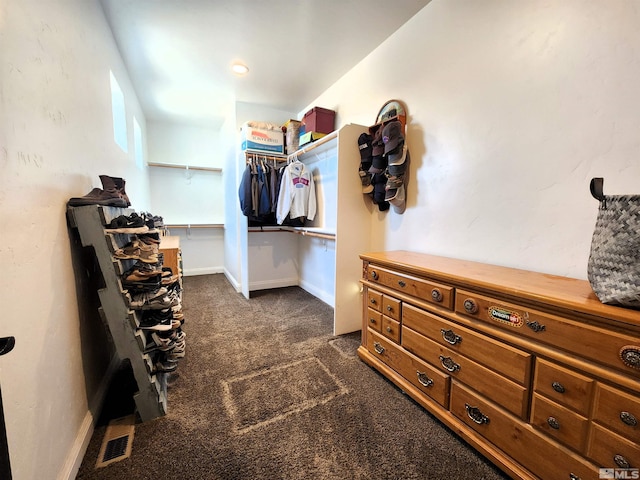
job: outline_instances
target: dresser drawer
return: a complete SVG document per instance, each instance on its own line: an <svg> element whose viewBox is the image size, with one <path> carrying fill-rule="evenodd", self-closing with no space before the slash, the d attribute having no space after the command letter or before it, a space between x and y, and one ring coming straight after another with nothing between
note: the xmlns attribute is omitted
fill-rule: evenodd
<svg viewBox="0 0 640 480"><path fill-rule="evenodd" d="M503 406L510 411L522 418L526 416L528 405L526 388L475 362L462 355L423 336L407 327L402 328L402 346L422 359L435 366L443 372L470 386Z"/></svg>
<svg viewBox="0 0 640 480"><path fill-rule="evenodd" d="M367 303L368 307L374 309L378 311L382 311L382 293L376 291L371 289L367 289Z"/></svg>
<svg viewBox="0 0 640 480"><path fill-rule="evenodd" d="M367 266L366 279L371 282L379 284L431 303L442 306L450 310L453 310L453 287L403 274L372 264Z"/></svg>
<svg viewBox="0 0 640 480"><path fill-rule="evenodd" d="M384 294L382 296L382 310L381 310L383 314L392 318L397 321L401 321L401 301L388 295Z"/></svg>
<svg viewBox="0 0 640 480"><path fill-rule="evenodd" d="M633 367L623 362L620 355L627 355L632 362L636 361L636 348L640 353L640 338L626 335L585 323L541 312L466 291L457 290L456 295L455 308L457 312L505 329L512 333L548 344L597 362L606 364L615 368L640 377L640 366Z"/></svg>
<svg viewBox="0 0 640 480"><path fill-rule="evenodd" d="M368 327L377 331L381 333L382 323L382 317L383 317L382 313L371 308L367 308L367 323L366 321Z"/></svg>
<svg viewBox="0 0 640 480"><path fill-rule="evenodd" d="M593 420L620 434L623 437L640 445L640 398L602 384L598 384L596 388L594 413Z"/></svg>
<svg viewBox="0 0 640 480"><path fill-rule="evenodd" d="M596 466L578 456L524 423L453 379L451 391L450 409L453 414L468 426L486 438L495 445L506 452L520 464L536 473L536 478L547 480L595 480L600 477Z"/></svg>
<svg viewBox="0 0 640 480"><path fill-rule="evenodd" d="M587 437L589 423L587 418L581 416L569 409L547 399L536 393L533 398L532 406L531 423L545 433L578 451L583 452L584 448L584 444Z"/></svg>
<svg viewBox="0 0 640 480"><path fill-rule="evenodd" d="M442 373L433 367L408 352L403 352L398 346L381 336L369 331L368 340L369 341L368 350L424 393L445 408L448 408L450 380L448 375Z"/></svg>
<svg viewBox="0 0 640 480"><path fill-rule="evenodd" d="M578 373L560 366L541 359L537 359L534 380L534 390L557 402L574 410L578 413L585 416L588 415L595 381Z"/></svg>
<svg viewBox="0 0 640 480"><path fill-rule="evenodd" d="M382 334L396 343L400 343L400 333L401 331L399 322L385 315L382 315L382 327L381 332Z"/></svg>
<svg viewBox="0 0 640 480"><path fill-rule="evenodd" d="M612 432L594 424L592 430L590 445L588 456L603 468L640 468L640 447L636 444Z"/></svg>
<svg viewBox="0 0 640 480"><path fill-rule="evenodd" d="M402 324L412 329L431 339L480 363L494 370L523 385L528 385L530 377L531 363L531 355L527 353L478 333L425 311L407 304L403 304Z"/></svg>

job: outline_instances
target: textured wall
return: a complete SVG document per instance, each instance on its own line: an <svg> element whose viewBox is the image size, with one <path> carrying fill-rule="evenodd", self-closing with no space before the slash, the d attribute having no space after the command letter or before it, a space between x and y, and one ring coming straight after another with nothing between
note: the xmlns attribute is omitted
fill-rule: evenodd
<svg viewBox="0 0 640 480"><path fill-rule="evenodd" d="M408 139L412 159L405 215L375 213L371 235L376 249L406 249L584 278L597 206L587 190L592 176L605 176L605 193L639 193L640 165L640 91L635 87L640 77L640 6L634 0L591 1L491 0L459 2L434 0L312 104L338 109L338 122L372 124L381 105L390 98L405 101L409 114Z"/></svg>

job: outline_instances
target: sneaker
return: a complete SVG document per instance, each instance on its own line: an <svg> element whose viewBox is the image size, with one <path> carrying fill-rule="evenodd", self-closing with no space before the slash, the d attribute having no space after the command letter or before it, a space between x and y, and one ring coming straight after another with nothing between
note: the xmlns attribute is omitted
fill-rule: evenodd
<svg viewBox="0 0 640 480"><path fill-rule="evenodd" d="M158 334L161 333L153 331L149 337L147 345L143 353L150 353L155 351L168 352L172 351L176 347L176 343L173 339L169 338L164 338Z"/></svg>
<svg viewBox="0 0 640 480"><path fill-rule="evenodd" d="M167 294L167 290L164 286L159 289L152 291L138 293L131 296L130 307L135 310L146 310L165 309L172 307L170 298Z"/></svg>
<svg viewBox="0 0 640 480"><path fill-rule="evenodd" d="M110 233L141 233L148 232L149 230L142 217L134 212L129 216L121 215L112 219L108 226L106 226Z"/></svg>
<svg viewBox="0 0 640 480"><path fill-rule="evenodd" d="M177 361L173 361L168 359L162 359L155 362L153 369L152 374L163 373L168 373L172 372L176 370L178 365Z"/></svg>
<svg viewBox="0 0 640 480"><path fill-rule="evenodd" d="M166 309L164 310L149 310L143 312L139 324L139 328L143 330L168 331L173 328L172 312Z"/></svg>

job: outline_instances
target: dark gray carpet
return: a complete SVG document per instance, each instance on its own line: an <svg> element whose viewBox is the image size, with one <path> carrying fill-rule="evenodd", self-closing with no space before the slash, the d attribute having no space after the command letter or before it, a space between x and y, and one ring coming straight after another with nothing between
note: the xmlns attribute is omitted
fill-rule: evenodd
<svg viewBox="0 0 640 480"><path fill-rule="evenodd" d="M333 311L330 307L297 287L256 292L249 301L234 291L222 274L184 278L184 305L187 352L178 369L178 375L168 393L168 415L136 426L132 457L99 469L94 468L109 415L123 415L123 409L117 407L119 391L122 405L131 405L126 375L116 375L100 424L95 431L77 478L94 480L111 479L162 480L167 479L242 480L347 479L490 480L507 478L386 379L358 359L359 333L336 337L332 336Z"/></svg>

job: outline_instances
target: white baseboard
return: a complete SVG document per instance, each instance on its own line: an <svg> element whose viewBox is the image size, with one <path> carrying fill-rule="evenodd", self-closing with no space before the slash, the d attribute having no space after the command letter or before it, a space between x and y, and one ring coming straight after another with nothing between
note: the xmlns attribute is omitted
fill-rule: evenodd
<svg viewBox="0 0 640 480"><path fill-rule="evenodd" d="M249 285L249 291L264 290L266 289L279 288L291 286L298 286L298 277L289 278L261 281L251 282Z"/></svg>
<svg viewBox="0 0 640 480"><path fill-rule="evenodd" d="M207 267L203 268L199 268L183 269L183 276L192 276L203 275L223 273L224 271L223 267Z"/></svg>
<svg viewBox="0 0 640 480"><path fill-rule="evenodd" d="M229 281L236 291L236 292L240 292L241 290L241 286L240 284L234 276L230 273L228 269L224 268L223 272L228 281Z"/></svg>
<svg viewBox="0 0 640 480"><path fill-rule="evenodd" d="M98 389L93 398L77 433L76 438L63 466L57 477L58 480L73 480L76 478L95 428L96 423L103 406L109 386L115 372L120 364L120 359L114 354Z"/></svg>
<svg viewBox="0 0 640 480"><path fill-rule="evenodd" d="M335 307L335 296L331 293L316 288L311 284L307 282L302 281L299 285L303 289L315 297L332 307Z"/></svg>

